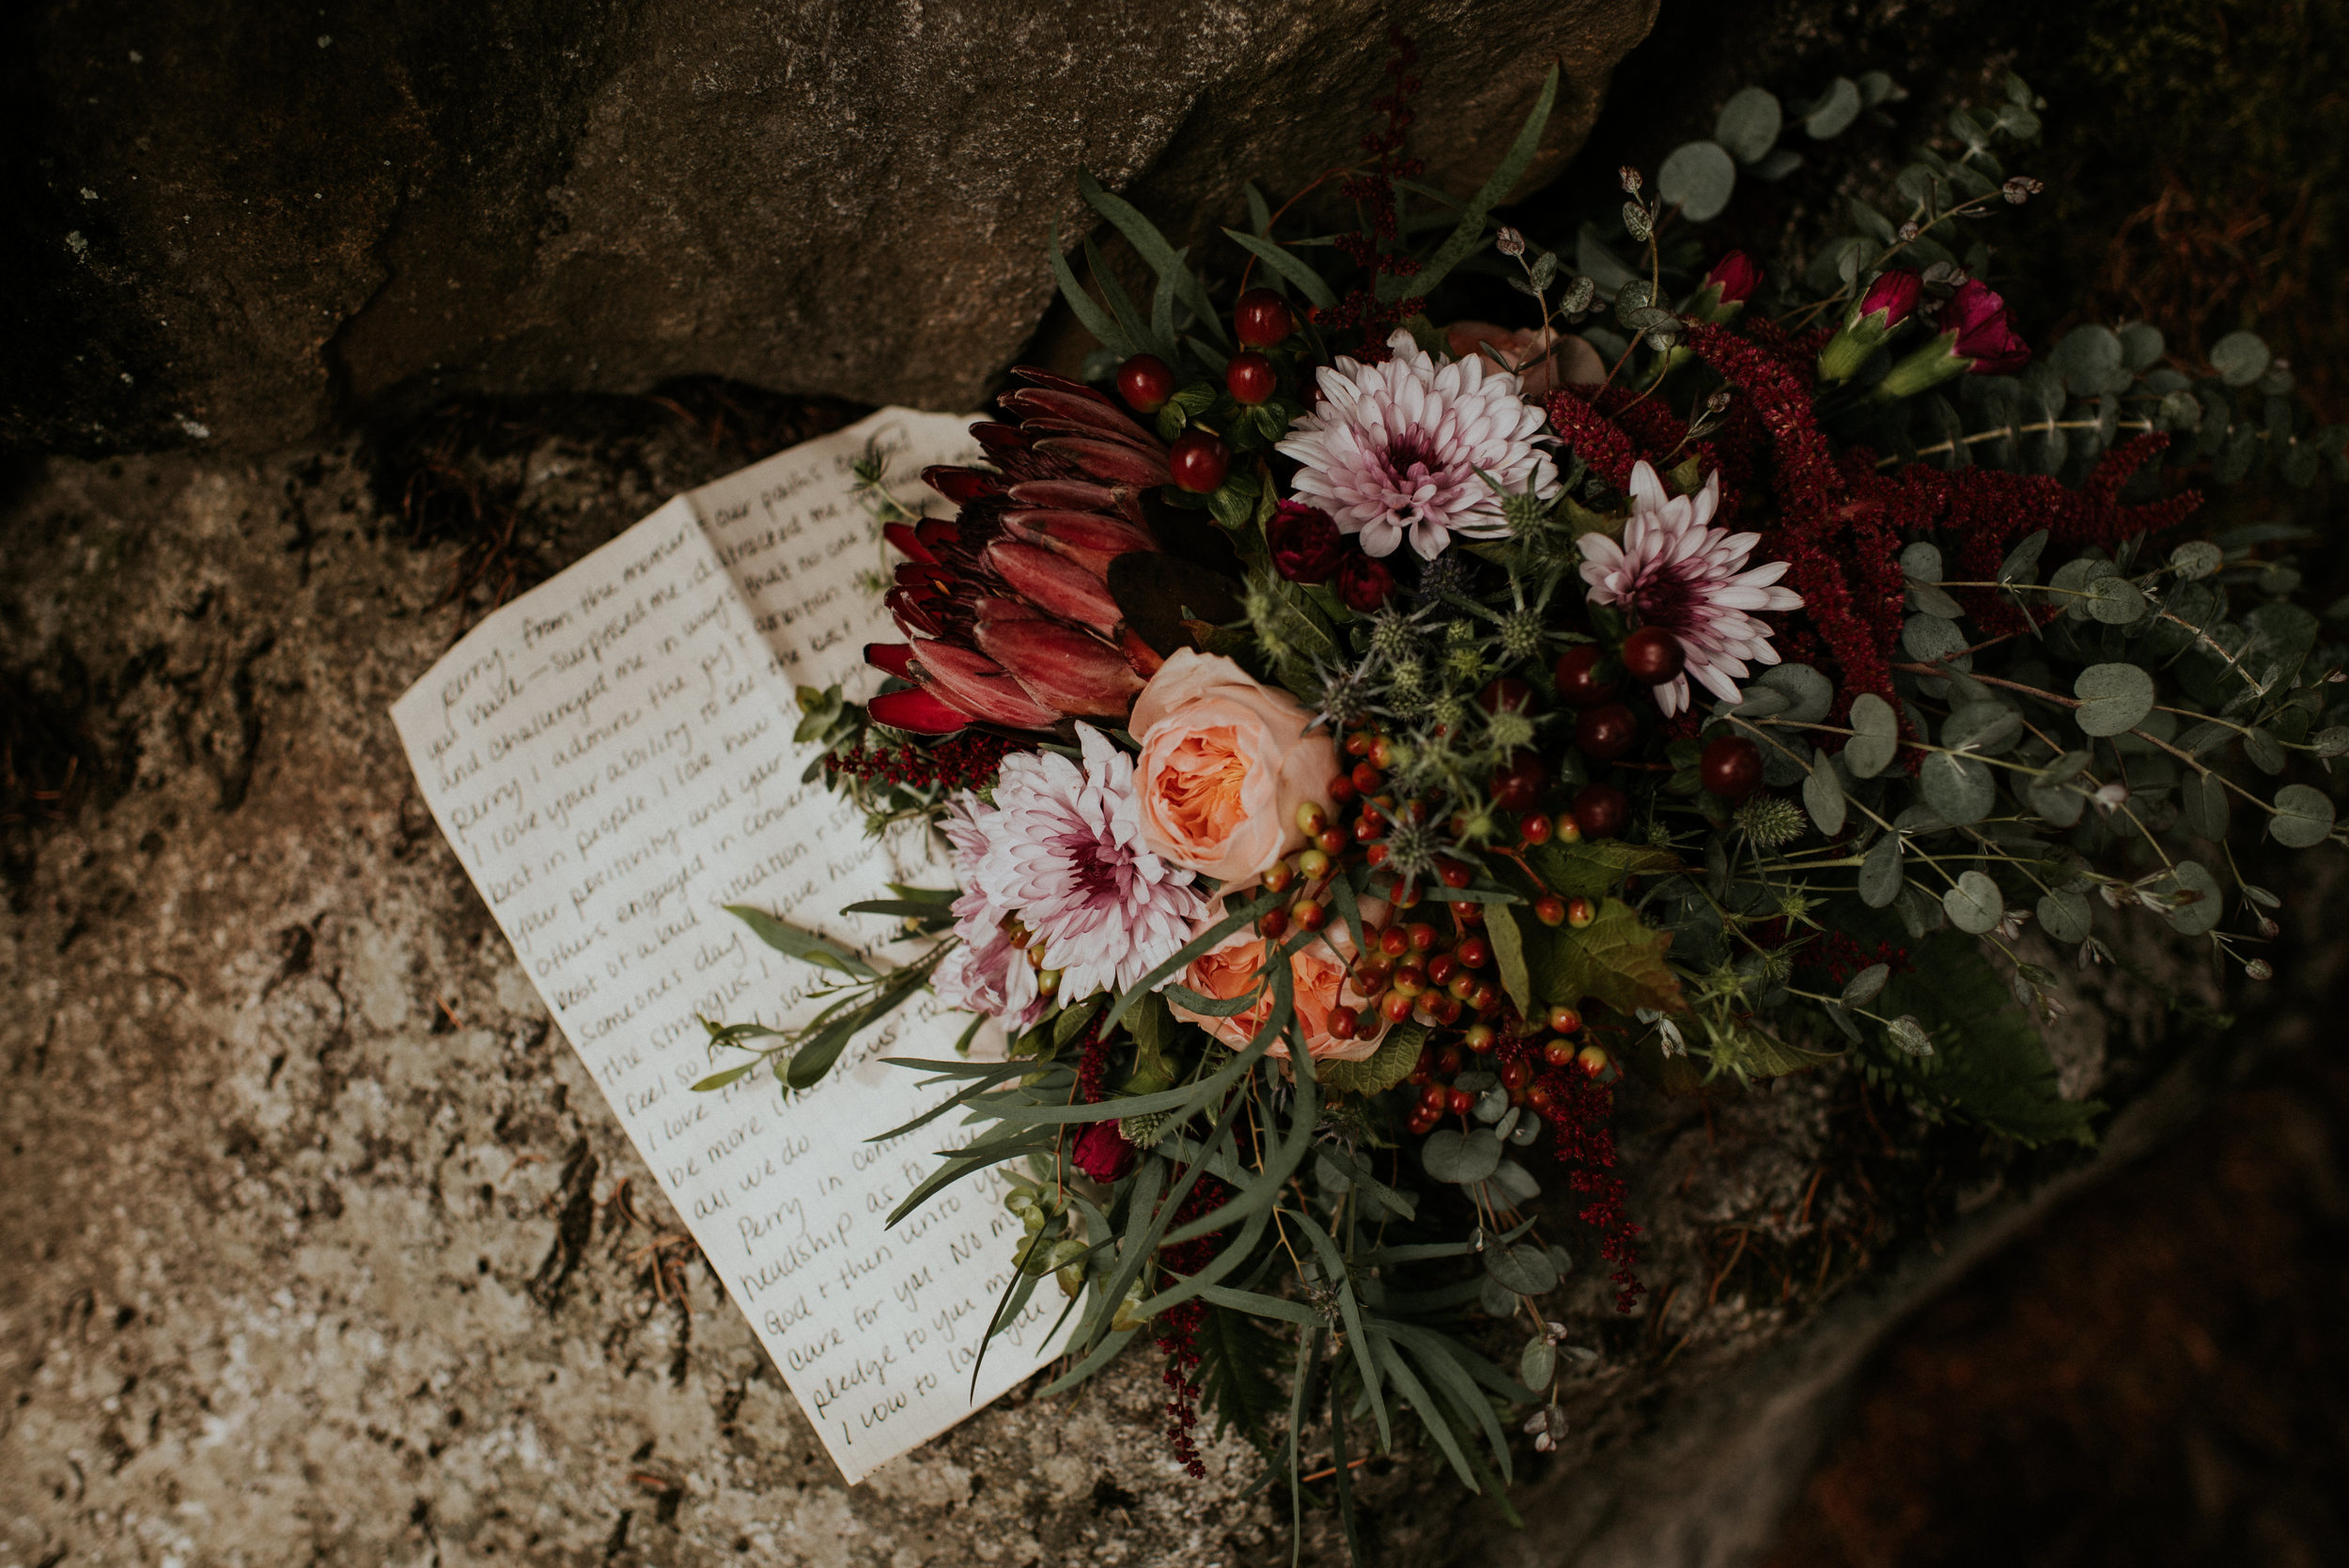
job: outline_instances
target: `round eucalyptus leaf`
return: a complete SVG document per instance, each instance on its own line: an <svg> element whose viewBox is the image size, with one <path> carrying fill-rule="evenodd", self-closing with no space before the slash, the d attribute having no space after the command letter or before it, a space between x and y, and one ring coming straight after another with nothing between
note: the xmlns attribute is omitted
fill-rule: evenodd
<svg viewBox="0 0 2349 1568"><path fill-rule="evenodd" d="M1783 125L1781 105L1776 96L1759 86L1748 86L1731 97L1717 118L1716 140L1739 162L1751 164L1765 157L1776 144Z"/></svg>
<svg viewBox="0 0 2349 1568"><path fill-rule="evenodd" d="M1961 930L1973 935L1982 935L1993 929L2004 916L2003 897L1996 882L1980 870L1969 870L1961 874L1955 885L1943 893L1943 906L1952 923Z"/></svg>
<svg viewBox="0 0 2349 1568"><path fill-rule="evenodd" d="M2229 386L2241 387L2256 381L2268 368L2272 358L2269 349L2258 335L2247 331L2238 331L2223 337L2210 349L2210 363Z"/></svg>
<svg viewBox="0 0 2349 1568"><path fill-rule="evenodd" d="M1874 692L1863 692L1854 700L1850 712L1850 727L1857 732L1847 742L1841 755L1846 768L1858 779L1873 778L1891 762L1897 751L1899 732L1897 716L1889 703Z"/></svg>
<svg viewBox="0 0 2349 1568"><path fill-rule="evenodd" d="M2133 322L2121 328L2118 334L2123 350L2124 368L2132 372L2143 372L2155 365L2162 359L2166 346L2164 336L2158 328L2143 322Z"/></svg>
<svg viewBox="0 0 2349 1568"><path fill-rule="evenodd" d="M1891 1041L1898 1048L1910 1055L1921 1057L1934 1055L1934 1048L1930 1034L1914 1016L1903 1015L1891 1021L1889 1031Z"/></svg>
<svg viewBox="0 0 2349 1568"><path fill-rule="evenodd" d="M1858 891L1864 904L1878 908L1889 907L1898 895L1904 881L1900 838L1897 833L1888 833L1878 840L1863 859L1858 881Z"/></svg>
<svg viewBox="0 0 2349 1568"><path fill-rule="evenodd" d="M1911 657L1921 661L1931 662L1961 654L1968 644L1962 630L1952 621L1928 614L1909 616L1904 627L1902 644Z"/></svg>
<svg viewBox="0 0 2349 1568"><path fill-rule="evenodd" d="M1926 759L1919 774L1920 789L1926 802L1942 819L1954 826L1964 826L1983 819L1996 802L1996 785L1989 766L1974 758L1937 752Z"/></svg>
<svg viewBox="0 0 2349 1568"><path fill-rule="evenodd" d="M1544 1250L1533 1247L1495 1247L1487 1250L1483 1256L1486 1272L1493 1280L1519 1296L1538 1296L1555 1287L1559 1279L1556 1267Z"/></svg>
<svg viewBox="0 0 2349 1568"><path fill-rule="evenodd" d="M2278 815L2270 819L2269 831L2278 843L2295 848L2310 847L2324 841L2331 832L2335 818L2334 805L2327 796L2308 784L2286 784L2274 798Z"/></svg>
<svg viewBox="0 0 2349 1568"><path fill-rule="evenodd" d="M2073 944L2087 939L2092 926L2092 907L2085 895L2077 892L2056 891L2045 894L2037 901L2036 911L2042 926L2053 940Z"/></svg>
<svg viewBox="0 0 2349 1568"><path fill-rule="evenodd" d="M2092 396L2102 391L2107 380L2123 369L2126 356L2122 338L2101 324L2089 323L2076 328L2059 342L2048 362L2063 379L2068 390L2076 396Z"/></svg>
<svg viewBox="0 0 2349 1568"><path fill-rule="evenodd" d="M2315 755L2327 758L2349 753L2349 726L2333 725L2318 732L2310 742Z"/></svg>
<svg viewBox="0 0 2349 1568"><path fill-rule="evenodd" d="M1825 140L1839 135L1852 124L1863 107L1862 94L1856 83L1839 76L1806 116L1804 123L1809 135L1813 139Z"/></svg>
<svg viewBox="0 0 2349 1568"><path fill-rule="evenodd" d="M1549 1386L1555 1374L1557 1358L1555 1347L1544 1337L1536 1337L1527 1343L1521 1354L1518 1374L1519 1382L1526 1388L1539 1393Z"/></svg>
<svg viewBox="0 0 2349 1568"><path fill-rule="evenodd" d="M2202 404L2189 391L2174 389L2162 396L2157 411L2160 425L2170 430L2193 430L2199 428L2203 415Z"/></svg>
<svg viewBox="0 0 2349 1568"><path fill-rule="evenodd" d="M2188 860L2176 862L2167 891L2181 900L2166 916L2170 924L2182 935L2194 936L2204 934L2217 924L2224 913L2223 892L2215 876L2198 862Z"/></svg>
<svg viewBox="0 0 2349 1568"><path fill-rule="evenodd" d="M2219 570L2224 561L2224 551L2217 545L2208 541L2196 540L2182 544L2172 551L2170 559L2170 567L2186 580L2207 578Z"/></svg>
<svg viewBox="0 0 2349 1568"><path fill-rule="evenodd" d="M1908 584L1907 595L1911 606L1919 612L1953 622L1963 619L1965 612L1962 605L1944 590L1936 584L1911 581Z"/></svg>
<svg viewBox="0 0 2349 1568"><path fill-rule="evenodd" d="M1890 979L1890 971L1888 964L1878 963L1867 967L1851 977L1841 994L1841 1001L1844 1005L1854 1007L1864 1006L1880 993Z"/></svg>
<svg viewBox="0 0 2349 1568"><path fill-rule="evenodd" d="M2090 585L2089 612L2095 620L2108 625L2128 625L2141 619L2148 612L2148 601L2134 582L2123 577L2115 576L2099 579Z"/></svg>
<svg viewBox="0 0 2349 1568"><path fill-rule="evenodd" d="M2022 716L2011 705L1995 700L1964 703L1953 709L1941 727L1941 744L1953 750L1967 750L1983 755L1996 755L2010 748L2022 734Z"/></svg>
<svg viewBox="0 0 2349 1568"><path fill-rule="evenodd" d="M1757 179L1766 181L1778 181L1803 164L1802 155L1791 148L1781 147L1766 154L1751 165L1751 171Z"/></svg>
<svg viewBox="0 0 2349 1568"><path fill-rule="evenodd" d="M2215 841L2223 840L2231 820L2231 802L2229 791L2217 774L2209 772L2188 775L2181 784L2181 800L2184 822L2189 831L2200 837Z"/></svg>
<svg viewBox="0 0 2349 1568"><path fill-rule="evenodd" d="M1497 1188L1505 1204L1515 1206L1529 1203L1539 1197L1541 1189L1538 1183L1525 1168L1514 1159L1504 1158L1499 1162L1486 1190Z"/></svg>
<svg viewBox="0 0 2349 1568"><path fill-rule="evenodd" d="M2035 780L2028 788L2027 795L2031 810L2050 826L2067 830L2078 822L2085 810L2086 798L2079 790L2067 784L2053 784Z"/></svg>
<svg viewBox="0 0 2349 1568"><path fill-rule="evenodd" d="M1757 681L1749 684L1740 702L1735 705L1726 705L1719 710L1748 718L1771 717L1785 713L1794 706L1794 700L1787 693L1761 684Z"/></svg>
<svg viewBox="0 0 2349 1568"><path fill-rule="evenodd" d="M2153 710L2156 692L2152 675L2139 665L2113 661L2088 666L2074 682L2074 693L2083 704L2075 716L2083 733L2102 737L2120 734L2135 727Z"/></svg>
<svg viewBox="0 0 2349 1568"><path fill-rule="evenodd" d="M2273 733L2263 728L2254 728L2244 735L2246 755L2263 771L2272 775L2283 771L2288 760L2279 740Z"/></svg>
<svg viewBox="0 0 2349 1568"><path fill-rule="evenodd" d="M1831 761L1825 753L1814 752L1812 766L1801 787L1805 807L1821 834L1830 839L1841 831L1846 816L1846 800Z"/></svg>
<svg viewBox="0 0 2349 1568"><path fill-rule="evenodd" d="M1709 140L1683 144L1665 158L1657 176L1657 194L1667 205L1678 207L1687 220L1702 223L1716 217L1728 206L1736 182L1736 163L1721 146Z"/></svg>
<svg viewBox="0 0 2349 1568"><path fill-rule="evenodd" d="M1912 582L1939 583L1944 576L1942 556L1938 547L1928 541L1912 542L1903 550L1899 558L1904 576Z"/></svg>
<svg viewBox="0 0 2349 1568"><path fill-rule="evenodd" d="M1768 667L1750 684L1786 696L1789 705L1781 715L1795 723L1814 723L1824 719L1834 704L1834 687L1828 677L1808 663L1786 662Z"/></svg>
<svg viewBox="0 0 2349 1568"><path fill-rule="evenodd" d="M1447 1128L1431 1135L1422 1149L1423 1165L1431 1178L1457 1185L1470 1185L1490 1177L1501 1160L1501 1144L1486 1127L1466 1134Z"/></svg>

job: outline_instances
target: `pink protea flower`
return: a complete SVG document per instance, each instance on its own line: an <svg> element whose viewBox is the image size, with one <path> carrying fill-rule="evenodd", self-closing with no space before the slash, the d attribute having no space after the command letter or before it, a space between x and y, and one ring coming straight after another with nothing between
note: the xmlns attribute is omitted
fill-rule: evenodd
<svg viewBox="0 0 2349 1568"><path fill-rule="evenodd" d="M984 857L961 880L968 887L983 887L1033 932L1045 968L1062 971L1058 996L1068 1001L1100 990L1124 991L1183 947L1206 904L1189 871L1175 869L1143 846L1131 759L1089 725L1078 725L1084 766L1053 753L1018 753L1005 757L994 791L995 807L980 818L987 841Z"/></svg>
<svg viewBox="0 0 2349 1568"><path fill-rule="evenodd" d="M1390 359L1368 366L1345 356L1317 373L1322 403L1295 422L1276 449L1302 464L1292 485L1298 495L1327 511L1344 534L1358 535L1370 556L1390 555L1407 538L1422 559L1434 559L1455 535L1483 538L1505 534L1498 491L1552 497L1559 487L1552 460L1534 444L1545 416L1524 401L1520 379L1476 357L1439 363L1400 329L1389 338Z"/></svg>
<svg viewBox="0 0 2349 1568"><path fill-rule="evenodd" d="M1790 565L1781 561L1744 570L1759 534L1732 534L1707 526L1719 505L1719 478L1717 471L1695 496L1669 497L1654 468L1642 459L1632 471L1628 488L1633 507L1620 544L1598 534L1586 534L1578 540L1590 601L1635 610L1643 624L1668 629L1680 642L1686 657L1685 672L1652 691L1662 712L1670 717L1690 706L1690 677L1727 702L1743 700L1735 679L1751 674L1745 660L1772 665L1781 660L1770 644L1771 630L1749 612L1799 609L1801 596L1776 584Z"/></svg>

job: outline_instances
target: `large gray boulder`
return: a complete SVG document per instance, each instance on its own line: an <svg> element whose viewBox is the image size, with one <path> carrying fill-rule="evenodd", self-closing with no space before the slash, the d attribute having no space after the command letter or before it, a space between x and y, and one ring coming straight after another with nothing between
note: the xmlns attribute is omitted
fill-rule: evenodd
<svg viewBox="0 0 2349 1568"><path fill-rule="evenodd" d="M1043 248L1054 220L1073 238L1076 170L1090 169L1187 237L1241 218L1244 179L1281 194L1357 157L1387 80L1389 8L1364 0L1250 7L1226 0L727 5L691 0L539 0L492 7L445 0L286 8L202 0L168 7L57 0L18 18L11 82L35 144L14 184L15 305L0 441L93 454L203 442L257 452L438 392L641 391L669 376L711 372L782 390L943 409L970 407L1034 334L1052 296ZM1581 144L1615 62L1648 31L1657 0L1449 0L1414 8L1421 137L1433 181L1467 187L1500 158L1554 59L1565 82L1537 179Z"/></svg>

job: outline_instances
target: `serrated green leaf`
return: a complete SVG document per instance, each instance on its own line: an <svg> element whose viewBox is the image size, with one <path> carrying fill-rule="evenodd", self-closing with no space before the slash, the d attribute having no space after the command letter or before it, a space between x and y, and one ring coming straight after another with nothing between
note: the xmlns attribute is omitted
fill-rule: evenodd
<svg viewBox="0 0 2349 1568"><path fill-rule="evenodd" d="M1424 1025L1408 1022L1392 1027L1371 1057L1356 1062L1326 1060L1315 1063L1317 1079L1331 1093L1368 1094L1389 1089L1408 1077L1419 1061L1428 1031Z"/></svg>
<svg viewBox="0 0 2349 1568"><path fill-rule="evenodd" d="M1557 964L1548 982L1549 1002L1579 1006L1587 997L1596 996L1617 1010L1629 1015L1643 1007L1668 1013L1679 1012L1683 1005L1679 982L1664 958L1672 934L1645 924L1629 906L1611 896L1603 900L1591 925L1579 931L1567 931L1557 946Z"/></svg>

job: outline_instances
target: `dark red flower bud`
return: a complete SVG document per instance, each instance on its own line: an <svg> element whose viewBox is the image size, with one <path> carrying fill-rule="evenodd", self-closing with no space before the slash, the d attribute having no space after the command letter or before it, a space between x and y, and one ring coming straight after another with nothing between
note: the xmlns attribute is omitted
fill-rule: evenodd
<svg viewBox="0 0 2349 1568"><path fill-rule="evenodd" d="M1937 323L1940 331L1956 334L1951 352L1971 362L1972 372L1980 374L2006 374L2021 368L2030 362L2030 350L2014 326L2011 310L2001 297L1977 280L1968 280L1941 309Z"/></svg>
<svg viewBox="0 0 2349 1568"><path fill-rule="evenodd" d="M1921 278L1918 272L1906 269L1893 269L1879 275L1871 285L1861 299L1857 314L1860 318L1881 316L1880 327L1888 331L1903 322L1914 312L1921 291Z"/></svg>
<svg viewBox="0 0 2349 1568"><path fill-rule="evenodd" d="M1720 257L1707 274L1703 283L1719 290L1719 298L1721 303L1741 303L1750 299L1762 281L1763 270L1751 256L1741 251L1730 251Z"/></svg>
<svg viewBox="0 0 2349 1568"><path fill-rule="evenodd" d="M1339 569L1345 551L1345 539L1326 511L1296 502L1281 502L1268 529L1268 540L1273 563L1280 574L1289 581L1309 584L1326 583Z"/></svg>
<svg viewBox="0 0 2349 1568"><path fill-rule="evenodd" d="M1358 613L1369 613L1378 609L1395 590L1396 580L1392 570L1382 561L1357 551L1346 554L1338 570L1338 592L1342 600Z"/></svg>
<svg viewBox="0 0 2349 1568"><path fill-rule="evenodd" d="M1091 1124L1077 1140L1071 1154L1072 1162L1088 1176L1102 1183L1112 1183L1131 1169L1135 1161L1135 1147L1125 1138L1115 1120Z"/></svg>

